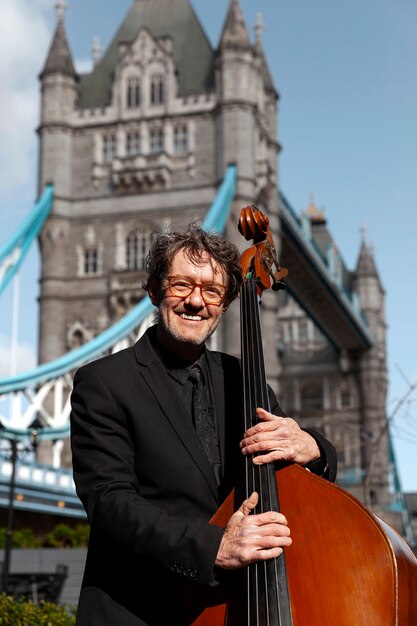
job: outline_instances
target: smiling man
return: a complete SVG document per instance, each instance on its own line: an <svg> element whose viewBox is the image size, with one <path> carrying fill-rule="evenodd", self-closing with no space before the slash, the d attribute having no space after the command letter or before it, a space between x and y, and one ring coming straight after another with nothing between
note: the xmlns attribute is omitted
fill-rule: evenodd
<svg viewBox="0 0 417 626"><path fill-rule="evenodd" d="M217 590L224 570L238 569L250 563L279 556L284 547L291 545L290 529L283 514L274 512L251 514L257 504L257 494L252 494L231 517L225 529L208 523L235 483L245 454L262 453L256 460L261 463L283 459L303 464L316 473L334 479L336 460L334 448L319 434L302 431L294 420L285 418L271 390L271 413L259 409L260 423L243 434L240 361L228 355L209 351L205 346L231 302L238 296L241 278L238 250L221 235L209 234L194 224L188 231L162 233L153 242L148 257L148 280L144 286L158 311L158 322L132 347L81 368L75 375L71 417L74 476L78 494L85 507L91 527L90 541L77 618L78 626L185 626L188 622L184 592L186 584L197 590Z"/></svg>

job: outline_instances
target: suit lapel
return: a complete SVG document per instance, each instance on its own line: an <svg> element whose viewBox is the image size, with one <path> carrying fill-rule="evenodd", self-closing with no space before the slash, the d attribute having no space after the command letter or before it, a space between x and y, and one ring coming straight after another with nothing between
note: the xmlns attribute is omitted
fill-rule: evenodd
<svg viewBox="0 0 417 626"><path fill-rule="evenodd" d="M192 424L184 414L183 401L178 393L172 380L156 355L147 332L134 347L140 373L153 394L165 417L169 421L175 432L205 478L214 496L218 502L218 489L210 463L200 445L197 434Z"/></svg>

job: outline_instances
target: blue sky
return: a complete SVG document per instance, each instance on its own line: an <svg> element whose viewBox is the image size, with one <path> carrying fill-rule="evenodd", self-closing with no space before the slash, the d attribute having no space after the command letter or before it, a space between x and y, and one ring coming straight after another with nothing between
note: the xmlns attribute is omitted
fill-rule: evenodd
<svg viewBox="0 0 417 626"><path fill-rule="evenodd" d="M387 411L391 416L398 402L417 379L417 281L415 276L417 227L417 174L416 169L417 129L417 3L412 0L321 0L240 0L248 28L252 31L257 11L261 12L265 23L264 47L274 81L280 93L279 116L281 187L297 212L307 207L312 192L318 206L324 209L330 229L348 268L354 269L360 244L360 228L365 225L367 242L375 244L375 256L386 295L386 308L390 383ZM29 210L36 195L36 165L37 147L35 129L38 123L38 75L46 56L55 23L54 0L2 0L2 19L0 23L0 82L4 89L0 105L0 245L6 240ZM77 66L81 70L89 69L93 37L98 35L105 49L133 0L67 0L66 28ZM403 488L417 491L417 393L393 416L392 431ZM37 251L33 250L23 269L21 279L20 350L20 368L32 366L36 357L37 328L38 260ZM194 0L193 4L213 45L217 44L228 4L227 0ZM0 375L7 375L12 291L10 287L0 303Z"/></svg>

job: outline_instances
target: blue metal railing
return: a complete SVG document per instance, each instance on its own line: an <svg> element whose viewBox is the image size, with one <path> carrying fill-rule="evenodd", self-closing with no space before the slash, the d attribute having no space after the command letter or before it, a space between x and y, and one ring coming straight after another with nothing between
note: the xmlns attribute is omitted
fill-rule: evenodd
<svg viewBox="0 0 417 626"><path fill-rule="evenodd" d="M16 232L4 246L0 250L0 295L5 289L21 265L32 243L37 236L51 211L53 204L53 197L54 189L52 185L47 185L33 209L22 223Z"/></svg>

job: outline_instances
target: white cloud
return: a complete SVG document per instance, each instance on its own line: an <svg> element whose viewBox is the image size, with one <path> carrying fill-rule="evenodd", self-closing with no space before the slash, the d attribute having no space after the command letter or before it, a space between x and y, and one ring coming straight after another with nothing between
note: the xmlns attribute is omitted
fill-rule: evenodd
<svg viewBox="0 0 417 626"><path fill-rule="evenodd" d="M35 367L36 363L36 355L33 346L23 343L18 345L17 350L17 372L24 372ZM0 379L5 378L10 376L11 356L11 351L10 340L4 336L0 336Z"/></svg>
<svg viewBox="0 0 417 626"><path fill-rule="evenodd" d="M2 88L2 95L0 101L0 193L10 192L17 186L28 182L34 178L34 166L33 158L35 151L36 139L34 131L39 121L39 89L37 77L45 60L45 55L51 40L51 32L48 23L53 5L53 0L1 0L0 41L0 84Z"/></svg>

